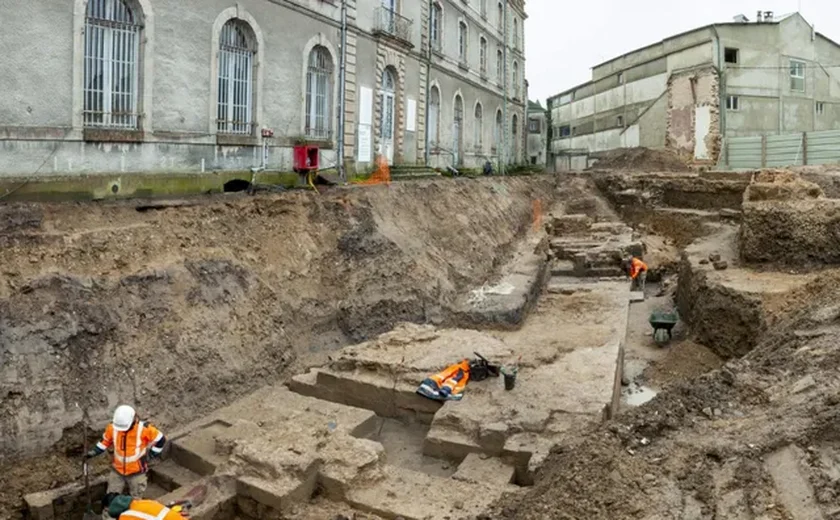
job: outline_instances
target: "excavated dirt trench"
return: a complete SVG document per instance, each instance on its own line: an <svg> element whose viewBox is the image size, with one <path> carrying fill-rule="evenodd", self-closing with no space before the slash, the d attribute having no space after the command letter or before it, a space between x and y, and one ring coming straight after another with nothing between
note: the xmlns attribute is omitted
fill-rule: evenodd
<svg viewBox="0 0 840 520"><path fill-rule="evenodd" d="M79 479L78 455L81 451L83 411L90 415L89 435L93 441L116 403L135 402L140 414L167 431L321 360L335 348L380 334L401 322L451 323L458 296L492 276L508 260L519 237L534 226L536 208L553 203L555 179L547 177L416 182L363 188L335 189L323 194L301 193L251 197L239 194L192 200L169 209L138 211L134 202L3 206L0 216L0 428L0 518L15 517L23 494Z"/></svg>
<svg viewBox="0 0 840 520"><path fill-rule="evenodd" d="M284 517L310 519L356 514L358 518L469 518L495 501L489 518L704 518L785 519L840 518L840 415L838 273L790 274L739 266L731 232L740 216L734 202L745 181L683 175L596 180L603 193L638 230L654 229L665 236L641 235L650 262L662 263L663 285L650 287L649 300L627 310L627 291L598 276L611 276L614 257L638 246L596 193L580 179L556 192L548 178L402 185L368 191L336 191L317 201L302 195L252 199L236 198L136 217L131 207L95 207L99 216L71 224L57 215L76 215L74 207L29 207L9 219L4 237L17 253L2 293L0 333L27 347L2 352L16 362L0 382L24 413L3 409L5 469L1 474L6 512L19 505L19 494L72 481L81 433L79 410L88 406L99 425L119 398L139 402L164 427L205 418L179 430L160 493L218 471L224 457L239 479L212 519ZM525 357L522 393L513 396L476 382L463 402L434 407L412 394L418 378L453 355L479 347L502 361ZM543 276L514 247L554 201L568 217L547 220L557 238L535 250L549 253L551 282L536 304L534 290L518 287L522 278ZM644 406L616 412L620 375L612 348L614 317L622 312L620 359L646 367L633 375L657 380L660 393ZM678 305L691 324L665 353L652 353L644 315L657 305ZM428 328L395 330L374 341L327 356L339 346L372 337L404 321L508 330L532 309L521 329L484 332ZM22 441L28 424L41 424L50 409L58 411L64 431ZM289 390L266 385L307 366L320 368L294 378ZM19 374L41 374L44 393L20 383ZM209 416L204 414L259 387L264 389ZM21 463L10 458L45 450L51 455ZM420 488L434 495L428 505L416 493ZM627 197L645 201L641 209L626 203ZM52 319L69 331L55 334ZM165 399L174 392L182 402L175 405ZM597 409L613 419L602 425ZM436 516L435 503L450 508ZM679 272L679 287L667 277ZM677 248L697 240L680 255Z"/></svg>

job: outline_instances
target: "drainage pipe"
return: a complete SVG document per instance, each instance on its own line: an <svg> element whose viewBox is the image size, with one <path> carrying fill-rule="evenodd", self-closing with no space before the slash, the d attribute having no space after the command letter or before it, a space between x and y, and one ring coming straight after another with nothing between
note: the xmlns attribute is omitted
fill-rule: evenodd
<svg viewBox="0 0 840 520"><path fill-rule="evenodd" d="M426 60L426 65L427 69L426 73L425 90L425 113L424 158L425 166L429 168L431 159L430 148L430 131L429 127L430 121L429 111L430 101L431 67L433 42L432 40L433 34L433 20L434 0L430 0L428 4L428 32L427 36L428 46ZM438 119L441 117L438 113Z"/></svg>
<svg viewBox="0 0 840 520"><path fill-rule="evenodd" d="M508 133L509 127L507 114L508 96L508 39L507 35L508 27L508 0L505 0L503 10L503 110L502 133L502 139L503 143L501 155L500 168L501 175L505 175L508 150Z"/></svg>
<svg viewBox="0 0 840 520"><path fill-rule="evenodd" d="M345 153L346 100L346 76L347 54L347 0L342 0L341 5L341 40L340 63L340 73L339 82L341 86L340 90L339 101L338 144L337 148L338 152L338 156L337 160L340 179L343 183L347 182L344 153Z"/></svg>

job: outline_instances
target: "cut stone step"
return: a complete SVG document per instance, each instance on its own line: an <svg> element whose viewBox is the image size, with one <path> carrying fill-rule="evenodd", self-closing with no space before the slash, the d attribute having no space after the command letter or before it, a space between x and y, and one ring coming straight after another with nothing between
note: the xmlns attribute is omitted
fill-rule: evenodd
<svg viewBox="0 0 840 520"><path fill-rule="evenodd" d="M374 373L352 372L335 372L328 369L317 370L316 387L308 389L313 393L319 392L313 396L341 404L370 410L383 417L404 418L412 419L428 425L441 407L440 403L424 398L416 394L416 386L398 382L395 386L393 381ZM298 386L304 386L299 381Z"/></svg>
<svg viewBox="0 0 840 520"><path fill-rule="evenodd" d="M218 466L227 460L226 456L217 453L215 437L228 429L230 425L220 421L215 421L203 427L191 432L187 435L172 442L171 455L174 462L183 467L197 474L204 476L213 474Z"/></svg>
<svg viewBox="0 0 840 520"><path fill-rule="evenodd" d="M143 497L155 500L169 493L169 490L168 490L153 482L149 482Z"/></svg>
<svg viewBox="0 0 840 520"><path fill-rule="evenodd" d="M169 492L181 487L186 486L200 479L201 475L185 467L178 464L171 458L150 467L149 474L152 482Z"/></svg>

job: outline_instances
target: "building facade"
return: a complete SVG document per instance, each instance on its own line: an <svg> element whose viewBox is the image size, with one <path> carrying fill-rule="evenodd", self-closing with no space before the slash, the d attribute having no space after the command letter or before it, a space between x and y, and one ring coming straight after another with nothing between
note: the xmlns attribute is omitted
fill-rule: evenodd
<svg viewBox="0 0 840 520"><path fill-rule="evenodd" d="M528 115L527 160L530 165L546 166L546 159L548 147L548 123L547 112L539 102L529 102L528 109Z"/></svg>
<svg viewBox="0 0 840 520"><path fill-rule="evenodd" d="M289 171L293 168L293 146L304 143L320 146L320 167L343 164L351 171L365 171L380 153L392 164L478 167L486 160L520 163L522 150L515 144L524 122L524 0L209 0L64 0L52 2L0 2L0 48L17 51L0 53L0 128L0 176L38 176L125 172L148 173L228 171L261 168Z"/></svg>
<svg viewBox="0 0 840 520"><path fill-rule="evenodd" d="M778 17L765 11L753 23L740 15L734 23L716 24L678 35L595 66L592 71L592 80L549 99L552 123L551 159L559 170L584 166L589 153L624 147L668 148L695 162L718 162L726 137L778 134L840 128L840 69L831 66L840 63L840 45L819 33L799 14Z"/></svg>

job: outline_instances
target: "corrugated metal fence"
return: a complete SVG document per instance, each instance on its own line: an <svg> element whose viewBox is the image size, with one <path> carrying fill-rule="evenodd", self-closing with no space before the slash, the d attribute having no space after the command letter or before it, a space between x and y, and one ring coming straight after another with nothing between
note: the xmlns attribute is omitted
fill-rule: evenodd
<svg viewBox="0 0 840 520"><path fill-rule="evenodd" d="M840 131L822 131L792 134L729 138L724 142L724 152L721 157L721 167L729 169L749 169L765 167L778 167L840 163Z"/></svg>

